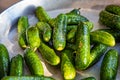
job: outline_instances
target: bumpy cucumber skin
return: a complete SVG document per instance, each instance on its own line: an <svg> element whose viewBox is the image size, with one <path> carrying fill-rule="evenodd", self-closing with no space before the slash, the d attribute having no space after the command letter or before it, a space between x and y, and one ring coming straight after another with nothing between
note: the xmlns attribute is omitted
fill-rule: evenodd
<svg viewBox="0 0 120 80"><path fill-rule="evenodd" d="M85 70L89 64L90 58L90 33L89 26L86 24L89 24L89 22L80 22L78 26L76 37L76 54L75 63L76 69L81 70Z"/></svg>
<svg viewBox="0 0 120 80"><path fill-rule="evenodd" d="M89 78L80 79L83 80L97 80L93 77L87 77Z"/></svg>
<svg viewBox="0 0 120 80"><path fill-rule="evenodd" d="M41 76L40 76L8 76L1 79L4 80L56 80L52 78L51 77Z"/></svg>
<svg viewBox="0 0 120 80"><path fill-rule="evenodd" d="M104 57L101 65L100 76L100 80L115 80L116 78L118 66L118 56L119 58L118 53L116 50L112 49L110 50L106 53Z"/></svg>
<svg viewBox="0 0 120 80"><path fill-rule="evenodd" d="M115 44L115 40L113 36L109 33L105 31L101 31L98 30L91 32L90 35L91 42L101 43L106 45L109 46L114 46Z"/></svg>
<svg viewBox="0 0 120 80"><path fill-rule="evenodd" d="M46 11L42 6L38 6L40 7L37 7L35 11L36 17L37 17L39 21L48 22L51 18Z"/></svg>
<svg viewBox="0 0 120 80"><path fill-rule="evenodd" d="M4 44L0 44L0 73L1 71L0 75L0 79L3 77L8 75L9 69L9 61L10 63L9 55L8 51Z"/></svg>
<svg viewBox="0 0 120 80"><path fill-rule="evenodd" d="M26 51L24 55L24 58L27 65L32 75L34 75L39 76L44 75L44 71L41 61L39 57L34 51L30 49L26 49Z"/></svg>
<svg viewBox="0 0 120 80"><path fill-rule="evenodd" d="M62 51L61 62L61 70L64 80L74 80L76 75L76 71L73 64L73 51L71 50L66 49Z"/></svg>
<svg viewBox="0 0 120 80"><path fill-rule="evenodd" d="M52 30L49 24L44 22L39 22L36 24L36 28L37 26L39 30L41 35L42 34L43 35L43 39L46 43L47 42L51 39L52 31Z"/></svg>
<svg viewBox="0 0 120 80"><path fill-rule="evenodd" d="M19 54L17 55L11 59L10 68L10 76L22 76L23 74L23 59L21 55Z"/></svg>
<svg viewBox="0 0 120 80"><path fill-rule="evenodd" d="M55 24L56 25L53 29L53 45L56 50L60 51L64 49L66 45L66 34L67 20L67 16L63 14L59 14L61 15L58 15L56 20L57 20Z"/></svg>
<svg viewBox="0 0 120 80"><path fill-rule="evenodd" d="M42 56L46 62L47 62L52 65L58 65L60 63L60 59L59 56L57 56L54 50L45 44L46 43L41 42L41 44L38 49L42 55Z"/></svg>
<svg viewBox="0 0 120 80"><path fill-rule="evenodd" d="M119 5L115 5L111 4L112 5L107 5L105 8L105 10L111 13L118 15L120 15L120 6Z"/></svg>
<svg viewBox="0 0 120 80"><path fill-rule="evenodd" d="M28 20L29 19L25 16L21 16L18 21L17 27L18 35L18 42L21 48L23 48L23 49L27 47L26 36L25 32L29 25Z"/></svg>
<svg viewBox="0 0 120 80"><path fill-rule="evenodd" d="M100 12L99 17L100 15L99 19L100 23L107 26L108 27L113 29L120 30L120 16L110 13L104 10Z"/></svg>
<svg viewBox="0 0 120 80"><path fill-rule="evenodd" d="M27 31L27 40L29 47L35 51L40 45L41 40L39 35L39 31L37 27L30 27Z"/></svg>

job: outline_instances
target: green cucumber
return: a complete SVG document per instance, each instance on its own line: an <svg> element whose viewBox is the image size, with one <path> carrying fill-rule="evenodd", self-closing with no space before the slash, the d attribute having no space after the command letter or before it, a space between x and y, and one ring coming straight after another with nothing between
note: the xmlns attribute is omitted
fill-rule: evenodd
<svg viewBox="0 0 120 80"><path fill-rule="evenodd" d="M113 5L112 3L111 5L107 5L105 8L105 10L113 14L120 15L120 6L118 5L113 4L115 5Z"/></svg>
<svg viewBox="0 0 120 80"><path fill-rule="evenodd" d="M0 79L3 78L3 77L8 75L9 69L9 61L10 63L9 55L8 51L5 45L4 44L0 44Z"/></svg>
<svg viewBox="0 0 120 80"><path fill-rule="evenodd" d="M57 56L54 50L45 44L46 43L41 42L41 44L38 49L40 52L45 61L52 65L58 65L60 63L60 59L59 56Z"/></svg>
<svg viewBox="0 0 120 80"><path fill-rule="evenodd" d="M21 48L23 48L23 49L27 47L26 36L26 34L25 33L29 25L28 20L29 19L25 16L21 16L18 21L17 27L18 35L18 42Z"/></svg>
<svg viewBox="0 0 120 80"><path fill-rule="evenodd" d="M118 67L118 56L119 58L118 53L115 49L112 49L108 51L105 55L102 62L100 72L100 80L116 80L116 78Z"/></svg>
<svg viewBox="0 0 120 80"><path fill-rule="evenodd" d="M80 8L76 9L73 9L69 12L65 14L73 14L80 15Z"/></svg>
<svg viewBox="0 0 120 80"><path fill-rule="evenodd" d="M21 55L19 54L15 56L11 59L10 68L10 76L22 76L23 74L23 59Z"/></svg>
<svg viewBox="0 0 120 80"><path fill-rule="evenodd" d="M100 23L108 27L113 29L120 30L120 16L113 14L104 10L100 12L99 17L100 15L99 19Z"/></svg>
<svg viewBox="0 0 120 80"><path fill-rule="evenodd" d="M93 77L88 77L86 78L80 80L97 80Z"/></svg>
<svg viewBox="0 0 120 80"><path fill-rule="evenodd" d="M58 15L56 20L57 20L55 24L56 25L53 29L53 45L56 50L60 51L64 49L66 45L66 34L67 20L67 16L63 14L59 14L61 15Z"/></svg>
<svg viewBox="0 0 120 80"><path fill-rule="evenodd" d="M51 39L52 31L52 30L49 24L45 22L39 22L36 24L36 28L37 26L40 32L43 36L43 40L47 42Z"/></svg>
<svg viewBox="0 0 120 80"><path fill-rule="evenodd" d="M76 45L72 43L67 42L69 43L66 44L66 48L74 50L76 50Z"/></svg>
<svg viewBox="0 0 120 80"><path fill-rule="evenodd" d="M46 22L48 22L51 18L46 11L42 6L38 6L40 7L37 7L35 11L36 17L37 17L39 21Z"/></svg>
<svg viewBox="0 0 120 80"><path fill-rule="evenodd" d="M90 36L91 42L101 43L106 45L109 46L115 46L115 40L113 36L109 33L105 31L101 31L97 30L92 32L91 31Z"/></svg>
<svg viewBox="0 0 120 80"><path fill-rule="evenodd" d="M25 61L32 75L34 75L39 76L44 75L44 70L40 59L38 55L37 56L37 52L36 54L32 49L29 49L27 48L25 53L24 56Z"/></svg>
<svg viewBox="0 0 120 80"><path fill-rule="evenodd" d="M43 76L42 76L8 76L1 79L4 80L56 80L52 78L51 77Z"/></svg>
<svg viewBox="0 0 120 80"><path fill-rule="evenodd" d="M61 52L62 53L61 58L61 70L64 80L71 80L75 79L76 73L75 66L74 68L73 61L73 51L71 50L66 49Z"/></svg>
<svg viewBox="0 0 120 80"><path fill-rule="evenodd" d="M81 70L85 70L89 64L90 58L90 32L88 24L91 22L80 22L77 29L76 36L76 54L75 63L76 69Z"/></svg>
<svg viewBox="0 0 120 80"><path fill-rule="evenodd" d="M35 51L40 45L41 39L40 41L39 31L37 27L30 27L29 29L28 27L27 34L27 40L29 47Z"/></svg>

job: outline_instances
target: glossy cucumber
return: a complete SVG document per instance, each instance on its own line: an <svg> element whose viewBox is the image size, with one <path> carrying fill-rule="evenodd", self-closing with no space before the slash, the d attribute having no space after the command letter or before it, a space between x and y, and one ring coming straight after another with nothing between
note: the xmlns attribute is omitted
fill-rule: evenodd
<svg viewBox="0 0 120 80"><path fill-rule="evenodd" d="M53 29L53 45L56 50L60 51L64 49L66 45L66 34L67 20L67 16L63 14L59 14L61 15L58 15L56 20L57 20L55 24L56 25Z"/></svg>
<svg viewBox="0 0 120 80"><path fill-rule="evenodd" d="M115 44L115 40L113 36L109 33L105 31L101 31L97 30L90 33L90 38L92 42L100 43L104 44L108 46L114 46Z"/></svg>
<svg viewBox="0 0 120 80"><path fill-rule="evenodd" d="M73 63L73 51L71 50L70 50L67 49L63 50L61 54L62 54L61 59L61 70L64 80L74 80L76 75L76 71L74 66Z"/></svg>
<svg viewBox="0 0 120 80"><path fill-rule="evenodd" d="M35 51L40 45L41 39L40 41L39 30L37 27L30 27L29 29L28 27L27 34L27 38L28 46Z"/></svg>
<svg viewBox="0 0 120 80"><path fill-rule="evenodd" d="M56 80L52 78L51 77L41 76L40 76L8 76L1 79L4 80Z"/></svg>
<svg viewBox="0 0 120 80"><path fill-rule="evenodd" d="M29 27L28 18L25 16L21 16L18 21L17 27L18 35L18 42L21 48L23 48L23 49L27 47L26 36L25 31L26 33L26 29Z"/></svg>
<svg viewBox="0 0 120 80"><path fill-rule="evenodd" d="M106 26L113 29L120 30L120 16L113 14L107 11L103 10L104 11L101 11L99 15L99 19L100 23L101 23Z"/></svg>
<svg viewBox="0 0 120 80"><path fill-rule="evenodd" d="M22 76L23 74L23 59L21 55L19 54L15 56L11 59L10 68L10 76Z"/></svg>
<svg viewBox="0 0 120 80"><path fill-rule="evenodd" d="M60 63L60 59L59 56L57 56L54 50L45 44L46 43L41 42L41 44L38 49L39 49L39 50L42 55L42 56L46 62L47 62L52 65L58 65Z"/></svg>
<svg viewBox="0 0 120 80"><path fill-rule="evenodd" d="M86 78L80 80L97 80L93 77L88 77Z"/></svg>
<svg viewBox="0 0 120 80"><path fill-rule="evenodd" d="M43 36L43 40L47 42L51 39L52 31L52 30L49 24L45 22L39 22L36 24L36 28L37 26L39 30L41 35L42 33Z"/></svg>
<svg viewBox="0 0 120 80"><path fill-rule="evenodd" d="M34 75L39 76L44 75L44 70L40 59L38 55L37 56L37 52L36 54L33 50L29 49L26 49L26 51L24 55L24 58L27 65L32 75Z"/></svg>
<svg viewBox="0 0 120 80"><path fill-rule="evenodd" d="M40 7L37 7L35 11L36 17L37 17L39 21L46 22L48 22L51 18L46 11L42 6L38 6Z"/></svg>
<svg viewBox="0 0 120 80"><path fill-rule="evenodd" d="M9 61L10 63L9 55L8 51L5 45L4 44L0 44L0 79L3 78L3 77L8 75L9 69Z"/></svg>
<svg viewBox="0 0 120 80"><path fill-rule="evenodd" d="M107 5L105 8L105 10L113 14L120 15L120 6L118 5L113 4L115 5L113 5L112 3L111 5Z"/></svg>
<svg viewBox="0 0 120 80"><path fill-rule="evenodd" d="M81 70L85 70L89 64L90 58L90 32L88 24L91 22L80 22L77 29L76 38L76 54L75 63L76 69Z"/></svg>
<svg viewBox="0 0 120 80"><path fill-rule="evenodd" d="M108 51L105 55L102 62L100 72L100 80L116 80L116 78L118 67L118 56L119 58L118 53L116 50L112 49Z"/></svg>

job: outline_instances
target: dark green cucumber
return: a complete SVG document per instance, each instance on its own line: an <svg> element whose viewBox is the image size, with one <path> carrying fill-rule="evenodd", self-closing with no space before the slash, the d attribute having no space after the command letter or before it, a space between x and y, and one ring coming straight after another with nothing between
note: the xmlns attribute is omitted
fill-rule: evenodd
<svg viewBox="0 0 120 80"><path fill-rule="evenodd" d="M88 77L86 78L80 80L97 80L93 77Z"/></svg>
<svg viewBox="0 0 120 80"><path fill-rule="evenodd" d="M69 12L65 14L71 14L80 15L80 8L76 9L73 9Z"/></svg>
<svg viewBox="0 0 120 80"><path fill-rule="evenodd" d="M106 45L109 46L114 46L115 44L115 40L113 36L109 33L105 31L101 31L98 30L91 32L90 35L91 42L101 43Z"/></svg>
<svg viewBox="0 0 120 80"><path fill-rule="evenodd" d="M113 5L112 3L111 5L107 5L105 8L105 10L113 14L120 15L120 6L118 5L113 4L115 5Z"/></svg>
<svg viewBox="0 0 120 80"><path fill-rule="evenodd" d="M59 56L57 56L54 50L45 44L46 43L41 42L41 44L38 49L39 49L39 50L42 55L42 56L46 62L47 62L52 65L58 65L60 63L60 59Z"/></svg>
<svg viewBox="0 0 120 80"><path fill-rule="evenodd" d="M120 16L113 14L104 10L100 12L99 17L100 15L99 20L101 24L102 22L102 24L107 26L108 27L113 29L120 30Z"/></svg>
<svg viewBox="0 0 120 80"><path fill-rule="evenodd" d="M40 59L38 55L37 56L37 52L36 54L32 49L26 49L26 51L24 55L24 58L27 65L32 75L41 76L39 75L44 75L44 70Z"/></svg>
<svg viewBox="0 0 120 80"><path fill-rule="evenodd" d="M23 57L19 54L17 55L11 59L10 68L10 76L22 76L23 74Z"/></svg>
<svg viewBox="0 0 120 80"><path fill-rule="evenodd" d="M48 22L51 18L46 11L42 6L38 6L40 7L37 7L35 11L36 17L37 17L39 21L46 22Z"/></svg>
<svg viewBox="0 0 120 80"><path fill-rule="evenodd" d="M120 36L120 31L118 30L106 29L98 29L101 31L105 31L109 33L115 38L115 42L120 42L120 38L119 40Z"/></svg>
<svg viewBox="0 0 120 80"><path fill-rule="evenodd" d="M116 80L116 78L118 67L118 56L119 58L118 53L116 50L112 49L108 51L105 55L102 62L100 72L100 80Z"/></svg>
<svg viewBox="0 0 120 80"><path fill-rule="evenodd" d="M26 36L25 32L29 25L28 20L29 19L25 16L21 16L18 21L17 27L18 35L18 42L21 48L23 48L23 49L27 47Z"/></svg>
<svg viewBox="0 0 120 80"><path fill-rule="evenodd" d="M61 15L58 15L56 20L57 20L55 24L56 25L53 29L53 45L56 50L60 51L64 49L66 45L66 34L67 20L67 16L63 14L59 14Z"/></svg>
<svg viewBox="0 0 120 80"><path fill-rule="evenodd" d="M37 27L30 27L29 29L28 27L27 34L27 40L29 47L35 51L40 45L41 39L40 41L39 30Z"/></svg>
<svg viewBox="0 0 120 80"><path fill-rule="evenodd" d="M91 22L80 22L77 29L76 38L76 54L75 63L76 69L81 70L85 70L89 64L90 60L90 32L88 24Z"/></svg>
<svg viewBox="0 0 120 80"><path fill-rule="evenodd" d="M71 50L66 49L62 51L61 62L61 70L64 80L74 80L76 76L76 71L73 64L73 51Z"/></svg>
<svg viewBox="0 0 120 80"><path fill-rule="evenodd" d="M37 26L40 32L43 36L43 40L47 42L51 39L52 31L52 30L49 24L45 22L39 22L36 24L36 28Z"/></svg>
<svg viewBox="0 0 120 80"><path fill-rule="evenodd" d="M9 71L9 61L10 63L9 55L8 51L4 44L0 44L0 79L3 78L3 77L8 75Z"/></svg>
<svg viewBox="0 0 120 80"><path fill-rule="evenodd" d="M51 77L41 76L40 76L8 76L1 79L4 80L56 80L52 78Z"/></svg>
<svg viewBox="0 0 120 80"><path fill-rule="evenodd" d="M92 48L90 52L90 62L88 67L92 66L94 64L99 61L102 55L104 55L104 54L106 51L108 47L106 45L98 43L99 44L95 44Z"/></svg>

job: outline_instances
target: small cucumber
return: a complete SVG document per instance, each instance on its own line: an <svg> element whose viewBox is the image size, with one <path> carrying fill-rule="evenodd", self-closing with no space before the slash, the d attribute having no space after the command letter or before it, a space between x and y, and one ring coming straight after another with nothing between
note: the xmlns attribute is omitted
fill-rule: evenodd
<svg viewBox="0 0 120 80"><path fill-rule="evenodd" d="M120 15L120 6L118 5L113 4L115 5L113 5L112 3L111 5L107 5L105 8L105 10L113 14Z"/></svg>
<svg viewBox="0 0 120 80"><path fill-rule="evenodd" d="M41 39L40 41L39 31L37 27L30 27L29 29L28 27L27 34L27 38L28 46L35 51L40 45Z"/></svg>
<svg viewBox="0 0 120 80"><path fill-rule="evenodd" d="M60 63L60 59L59 56L57 56L54 50L45 44L46 43L41 42L41 44L38 49L42 55L42 56L46 62L47 62L52 65L58 65Z"/></svg>
<svg viewBox="0 0 120 80"><path fill-rule="evenodd" d="M42 76L8 76L1 79L4 80L56 80L52 78L51 77L43 76Z"/></svg>
<svg viewBox="0 0 120 80"><path fill-rule="evenodd" d="M64 49L66 45L66 34L67 20L67 16L63 14L59 14L61 15L58 15L56 20L57 20L55 24L56 25L53 29L53 45L56 50L60 51Z"/></svg>
<svg viewBox="0 0 120 80"><path fill-rule="evenodd" d="M100 72L100 80L116 80L116 78L118 67L118 56L119 58L118 53L116 50L112 49L108 51L105 55L102 62Z"/></svg>
<svg viewBox="0 0 120 80"><path fill-rule="evenodd" d="M88 77L86 78L80 80L97 80L93 77Z"/></svg>
<svg viewBox="0 0 120 80"><path fill-rule="evenodd" d="M38 6L40 7L37 7L35 11L36 17L37 17L39 21L46 22L48 22L51 18L46 11L42 6Z"/></svg>
<svg viewBox="0 0 120 80"><path fill-rule="evenodd" d="M3 77L8 75L9 69L9 61L10 63L9 55L8 51L4 44L0 44L0 79L3 78Z"/></svg>
<svg viewBox="0 0 120 80"><path fill-rule="evenodd" d="M39 22L36 24L36 28L37 26L40 32L43 36L43 40L47 42L51 39L52 31L52 30L49 24L45 22Z"/></svg>
<svg viewBox="0 0 120 80"><path fill-rule="evenodd" d="M27 47L26 36L26 34L25 33L29 25L28 20L29 19L25 16L21 16L18 21L17 27L18 35L18 42L21 48L23 48L23 49Z"/></svg>
<svg viewBox="0 0 120 80"><path fill-rule="evenodd" d="M10 76L22 76L23 74L23 59L21 55L19 54L17 55L11 59L10 68Z"/></svg>
<svg viewBox="0 0 120 80"><path fill-rule="evenodd" d="M114 46L115 44L115 40L113 36L109 33L105 31L101 31L98 30L91 32L90 35L91 42L101 43L106 45L109 46Z"/></svg>
<svg viewBox="0 0 120 80"><path fill-rule="evenodd" d="M120 16L113 14L104 10L100 12L99 17L100 15L99 19L100 23L101 23L106 26L113 29L120 30Z"/></svg>
<svg viewBox="0 0 120 80"><path fill-rule="evenodd" d="M73 51L71 50L66 49L62 51L61 62L61 70L64 80L74 80L76 75L76 71L73 64Z"/></svg>
<svg viewBox="0 0 120 80"><path fill-rule="evenodd" d="M32 75L34 75L39 76L44 75L44 70L40 59L38 55L37 56L37 52L36 54L33 50L27 48L25 53L24 56L25 61Z"/></svg>
<svg viewBox="0 0 120 80"><path fill-rule="evenodd" d="M76 9L73 9L69 12L65 14L73 14L80 15L80 8Z"/></svg>
<svg viewBox="0 0 120 80"><path fill-rule="evenodd" d="M85 70L89 64L90 58L90 32L88 24L91 22L80 22L77 29L76 36L76 54L75 63L76 69L81 70Z"/></svg>

